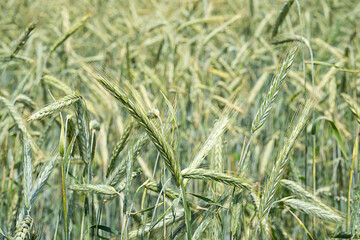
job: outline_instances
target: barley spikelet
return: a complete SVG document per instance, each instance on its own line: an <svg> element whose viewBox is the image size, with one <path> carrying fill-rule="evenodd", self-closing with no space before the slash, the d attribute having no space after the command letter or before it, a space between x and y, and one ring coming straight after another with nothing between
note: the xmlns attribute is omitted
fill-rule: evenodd
<svg viewBox="0 0 360 240"><path fill-rule="evenodd" d="M31 193L31 205L33 204L40 191L45 184L47 180L52 172L56 164L57 160L57 156L56 156L52 158L42 171L40 175L35 182L32 188Z"/></svg>
<svg viewBox="0 0 360 240"><path fill-rule="evenodd" d="M17 125L19 129L22 134L22 137L27 141L29 141L29 143L32 149L35 150L36 154L39 150L39 148L35 141L33 139L28 131L24 121L15 108L16 107L12 104L11 104L9 100L1 96L0 95L0 100L7 108L11 116Z"/></svg>
<svg viewBox="0 0 360 240"><path fill-rule="evenodd" d="M160 192L162 189L161 185L156 183L157 182L150 182L145 185L145 188L157 193L161 193ZM173 190L169 188L166 188L162 190L165 193L166 197L172 200L174 200L179 197L179 194Z"/></svg>
<svg viewBox="0 0 360 240"><path fill-rule="evenodd" d="M54 77L49 75L45 75L43 78L44 82L51 85L62 91L66 94L69 95L73 92L70 87L63 82L58 79Z"/></svg>
<svg viewBox="0 0 360 240"><path fill-rule="evenodd" d="M89 192L98 194L109 195L114 195L118 194L115 188L109 185L103 184L72 184L71 186L70 184L70 189L76 191Z"/></svg>
<svg viewBox="0 0 360 240"><path fill-rule="evenodd" d="M58 47L65 41L73 34L82 26L83 26L86 21L90 18L90 17L89 13L88 15L84 16L79 22L74 25L60 38L55 42L51 48L50 53L53 53L57 48Z"/></svg>
<svg viewBox="0 0 360 240"><path fill-rule="evenodd" d="M117 100L124 105L125 109L134 117L145 130L149 137L156 147L164 160L166 166L171 173L174 179L178 186L180 185L181 177L179 167L179 163L176 162L175 157L170 145L160 130L151 122L147 116L145 111L142 106L134 102L127 97L125 93L115 87L108 79L104 74L101 75L91 70L87 71Z"/></svg>
<svg viewBox="0 0 360 240"><path fill-rule="evenodd" d="M184 178L195 179L201 179L214 181L241 188L246 189L251 189L251 184L244 179L237 177L232 176L224 173L218 173L214 171L210 170L200 169L191 169L193 170L189 170L185 173L183 175Z"/></svg>
<svg viewBox="0 0 360 240"><path fill-rule="evenodd" d="M281 201L288 206L292 208L303 212L312 216L315 216L321 219L322 219L335 222L341 222L345 219L343 217L331 211L330 211L312 203L311 203L296 199L285 199Z"/></svg>
<svg viewBox="0 0 360 240"><path fill-rule="evenodd" d="M205 215L201 221L201 222L194 233L193 238L194 239L201 239L203 233L209 225L210 223L215 222L216 222L216 225L218 225L217 222L216 215L219 211L222 205L224 205L229 195L230 194L224 194L217 199L217 203L219 203L219 205L213 205L209 206L207 210L205 211L204 212ZM217 236L217 234L215 233L212 239L218 239ZM215 232L216 232L216 230L212 230Z"/></svg>
<svg viewBox="0 0 360 240"><path fill-rule="evenodd" d="M31 158L31 154L30 147L28 142L25 142L24 145L24 181L24 192L25 206L28 212L30 211L31 207L31 197L32 179L32 175Z"/></svg>
<svg viewBox="0 0 360 240"><path fill-rule="evenodd" d="M357 102L348 95L344 93L341 94L341 95L344 99L354 115L355 115L357 121L360 125L360 107Z"/></svg>
<svg viewBox="0 0 360 240"><path fill-rule="evenodd" d="M81 97L82 96L77 93L72 93L74 94L68 95L66 96L53 103L52 103L27 117L27 121L32 122L30 121L41 120L53 114L58 112L67 107L78 101Z"/></svg>
<svg viewBox="0 0 360 240"><path fill-rule="evenodd" d="M200 237L203 237L203 234L206 229L212 221L213 219L211 215L211 217L209 216L205 216L204 218L198 226L193 235L193 240L197 240L202 238Z"/></svg>
<svg viewBox="0 0 360 240"><path fill-rule="evenodd" d="M36 21L34 21L30 23L26 29L21 35L17 41L16 47L14 49L10 56L10 60L14 58L17 53L23 48L27 41L29 39L32 32L35 29L36 25Z"/></svg>
<svg viewBox="0 0 360 240"><path fill-rule="evenodd" d="M223 116L223 117L219 119L220 120L216 122L212 131L208 137L205 142L195 156L188 168L184 169L182 172L183 174L187 172L200 166L200 165L204 159L215 145L224 132L225 132L227 123L229 122L229 118L227 116Z"/></svg>
<svg viewBox="0 0 360 240"><path fill-rule="evenodd" d="M41 147L45 140L48 135L49 132L53 126L54 123L57 116L58 115L53 115L46 123L38 139L37 138L37 143L39 147Z"/></svg>
<svg viewBox="0 0 360 240"><path fill-rule="evenodd" d="M153 227L151 222L146 224L145 226L136 230L129 232L128 237L130 239L139 239L139 238L142 234L146 234L151 231L155 231L164 227L164 225L167 226L172 225L176 223L178 223L184 220L185 216L185 214L184 209L179 209L181 210L177 210L175 213L171 213L164 216L164 221L159 222L157 225L154 226Z"/></svg>
<svg viewBox="0 0 360 240"><path fill-rule="evenodd" d="M29 97L23 94L21 94L16 97L15 102L14 104L19 103L21 103L32 111L36 108L36 103Z"/></svg>
<svg viewBox="0 0 360 240"><path fill-rule="evenodd" d="M125 176L129 160L130 161L136 160L139 155L144 149L145 147L148 143L149 139L146 134L141 135L138 140L131 148L127 156L124 161L115 168L111 173L107 179L106 183L113 186L117 185Z"/></svg>
<svg viewBox="0 0 360 240"><path fill-rule="evenodd" d="M260 208L259 215L261 220L266 216L270 209L272 204L275 200L275 196L279 186L281 178L285 171L288 161L288 157L295 143L297 138L304 127L305 126L315 104L316 100L315 98L310 98L307 102L299 118L297 123L294 127L289 138L285 143L279 155L271 172L271 174L268 178L260 200Z"/></svg>
<svg viewBox="0 0 360 240"><path fill-rule="evenodd" d="M15 234L13 239L16 240L21 240L30 239L30 231L33 225L33 219L28 215L26 215L23 220L19 221L17 224Z"/></svg>
<svg viewBox="0 0 360 240"><path fill-rule="evenodd" d="M264 100L263 101L252 123L252 132L254 132L262 126L266 120L267 116L268 116L273 104L274 100L275 100L284 80L290 68L294 61L297 50L297 49L296 45L295 47L291 48L284 60L279 71L272 81Z"/></svg>
<svg viewBox="0 0 360 240"><path fill-rule="evenodd" d="M85 106L86 108L85 102L81 99L81 100L76 102L75 107L76 105L77 125L77 126L79 130L79 146L81 158L85 163L88 163L90 158L89 143L89 128L87 119L85 113L86 115Z"/></svg>
<svg viewBox="0 0 360 240"><path fill-rule="evenodd" d="M336 215L338 214L336 210L334 209L333 209L327 205L320 199L316 196L304 189L302 186L295 182L290 180L284 179L282 180L281 181L281 185L285 187L298 196L316 205L317 205L323 209L324 209L335 214Z"/></svg>
<svg viewBox="0 0 360 240"><path fill-rule="evenodd" d="M106 176L108 177L112 170L114 170L115 166L116 160L121 151L123 150L127 143L132 129L134 124L132 121L126 126L126 127L120 139L116 145L115 146L111 155L109 163L109 167L108 167Z"/></svg>

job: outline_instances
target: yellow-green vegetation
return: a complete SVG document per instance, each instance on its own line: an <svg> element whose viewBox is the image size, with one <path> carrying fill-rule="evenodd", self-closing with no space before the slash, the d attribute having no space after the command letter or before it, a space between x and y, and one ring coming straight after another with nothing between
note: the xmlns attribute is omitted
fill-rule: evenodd
<svg viewBox="0 0 360 240"><path fill-rule="evenodd" d="M319 239L360 239L360 167L358 158L360 113L360 5L358 1L318 0L242 0L147 0L96 0L20 1L0 1L0 239L79 239L84 240L107 239Z"/></svg>

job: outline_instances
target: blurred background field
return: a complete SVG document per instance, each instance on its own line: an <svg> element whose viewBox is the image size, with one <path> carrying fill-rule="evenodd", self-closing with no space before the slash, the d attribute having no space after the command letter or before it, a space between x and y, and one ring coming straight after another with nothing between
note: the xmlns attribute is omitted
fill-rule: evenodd
<svg viewBox="0 0 360 240"><path fill-rule="evenodd" d="M360 238L360 223L359 213L360 201L358 147L360 112L358 97L360 89L360 2L353 0L285 1L233 0L135 1L97 0L19 1L0 1L0 238L33 239L292 239Z"/></svg>

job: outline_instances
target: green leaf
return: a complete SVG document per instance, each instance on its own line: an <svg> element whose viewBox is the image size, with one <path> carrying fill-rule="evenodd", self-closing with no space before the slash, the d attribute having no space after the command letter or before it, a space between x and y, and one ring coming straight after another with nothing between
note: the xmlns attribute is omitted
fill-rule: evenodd
<svg viewBox="0 0 360 240"><path fill-rule="evenodd" d="M210 204L220 206L218 207L223 207L221 204L206 197L193 193L189 193L189 194L194 196Z"/></svg>
<svg viewBox="0 0 360 240"><path fill-rule="evenodd" d="M106 232L119 236L121 235L121 233L107 226L103 225L94 225L89 228L94 229L99 229ZM98 233L97 236L102 239L109 239L109 238L101 236Z"/></svg>
<svg viewBox="0 0 360 240"><path fill-rule="evenodd" d="M348 157L347 152L345 148L344 144L338 129L336 125L335 126L335 122L331 121L328 122L330 123L332 130L332 132L334 136L340 147L340 148L344 155L347 160Z"/></svg>
<svg viewBox="0 0 360 240"><path fill-rule="evenodd" d="M317 121L321 120L325 120L328 121L331 127L332 133L336 140L341 150L341 151L344 155L347 160L348 156L347 151L346 149L343 141L341 137L341 135L334 121L324 116L322 116L318 118L314 121L314 125Z"/></svg>

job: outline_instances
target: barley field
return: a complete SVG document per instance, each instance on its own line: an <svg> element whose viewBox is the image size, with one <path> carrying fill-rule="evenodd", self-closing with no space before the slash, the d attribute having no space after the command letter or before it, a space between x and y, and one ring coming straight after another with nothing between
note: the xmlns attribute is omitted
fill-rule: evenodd
<svg viewBox="0 0 360 240"><path fill-rule="evenodd" d="M360 114L360 2L356 0L138 0L129 1L121 0L57 0L2 0L0 6L0 240L49 239L79 240L111 239L221 239L226 240L277 239L360 239L360 164L358 155Z"/></svg>

